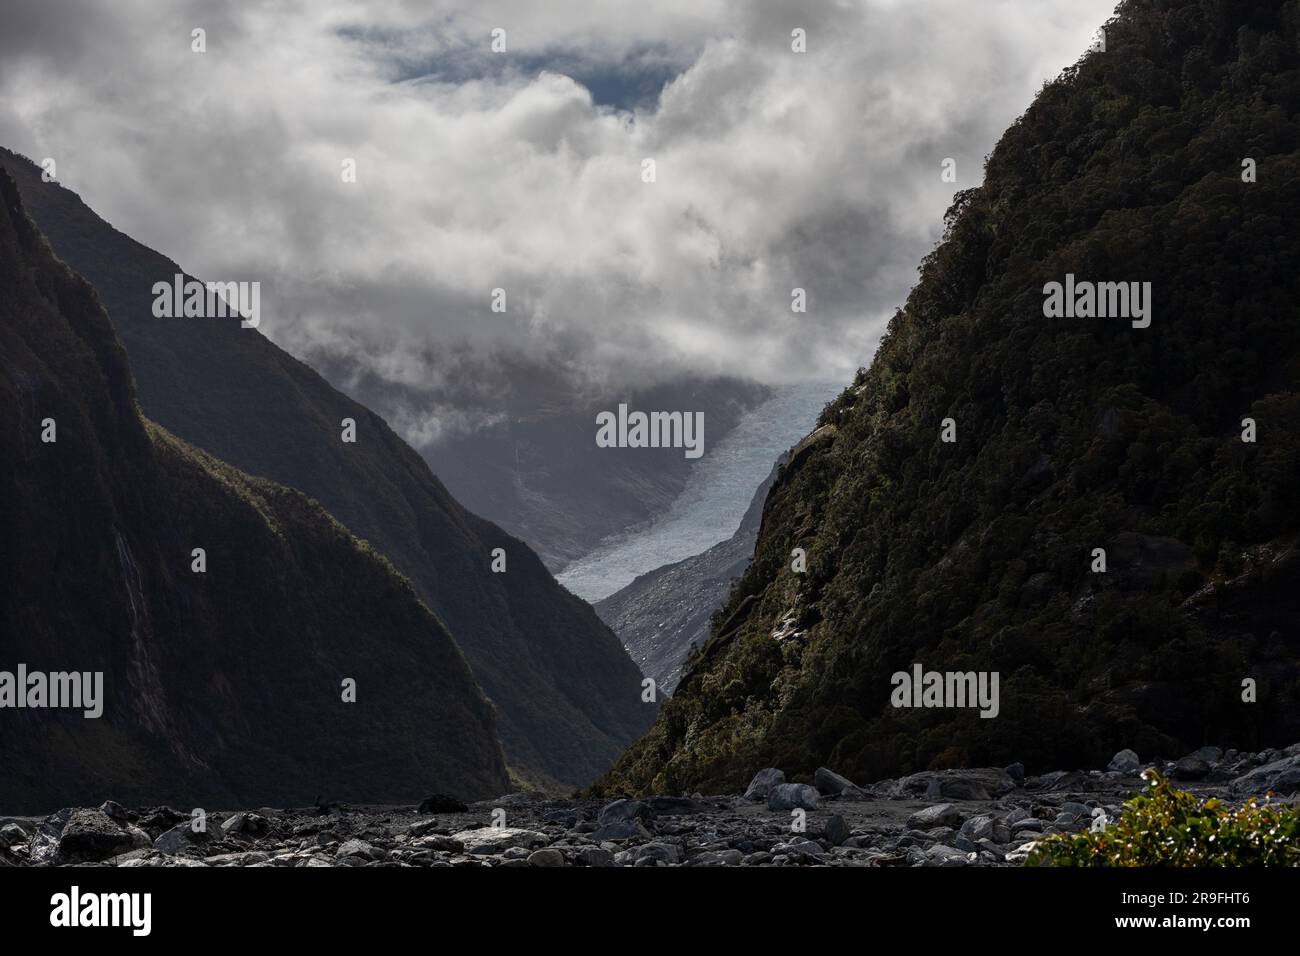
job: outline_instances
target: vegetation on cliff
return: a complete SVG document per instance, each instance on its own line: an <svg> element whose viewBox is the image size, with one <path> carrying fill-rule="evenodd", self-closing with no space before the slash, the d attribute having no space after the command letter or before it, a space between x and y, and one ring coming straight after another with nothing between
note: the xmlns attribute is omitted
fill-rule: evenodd
<svg viewBox="0 0 1300 956"><path fill-rule="evenodd" d="M1119 747L1174 754L1206 742L1245 747L1300 737L1300 551L1300 150L1300 4L1217 0L1129 0L1106 27L1106 51L1091 52L1045 88L993 151L983 185L955 197L943 241L921 266L919 282L892 322L869 369L826 409L815 432L782 472L767 500L754 561L715 619L711 638L651 730L600 783L600 790L710 791L738 788L763 765L805 774L824 764L866 781L929 768L1024 761L1031 769L1100 764ZM929 669L1000 672L1002 708L994 720L969 710L893 708L890 677L917 662ZM1043 287L1069 274L1096 281L1151 282L1154 310L1149 328L1121 318L1046 318ZM796 547L808 553L805 574L791 568ZM1097 547L1107 550L1107 572L1092 570ZM1256 442L1243 441L1243 419L1255 421ZM952 419L957 441L943 442L944 419ZM1243 701L1246 679L1254 682L1257 700Z"/></svg>

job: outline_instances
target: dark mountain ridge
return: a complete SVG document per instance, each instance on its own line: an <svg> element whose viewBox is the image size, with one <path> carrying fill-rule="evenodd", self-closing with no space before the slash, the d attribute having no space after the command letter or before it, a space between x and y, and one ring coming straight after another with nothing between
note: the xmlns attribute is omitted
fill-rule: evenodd
<svg viewBox="0 0 1300 956"><path fill-rule="evenodd" d="M316 799L413 800L438 790L485 798L509 787L492 710L451 637L391 566L300 492L244 474L179 440L139 414L128 360L92 287L57 260L23 208L15 183L0 169L0 523L0 668L8 672L102 672L102 716L86 718L82 708L0 708L0 803L7 812L39 811L105 799L198 806L306 803ZM205 549L206 571L192 571L195 547ZM356 702L343 701L344 679L356 681Z"/></svg>
<svg viewBox="0 0 1300 956"><path fill-rule="evenodd" d="M717 616L709 642L650 731L599 784L601 790L734 790L761 766L804 775L825 764L860 780L961 765L1098 766L1121 747L1174 756L1206 743L1247 747L1296 739L1300 729L1300 233L1300 8L1297 3L1129 0L1106 27L1106 51L1090 53L1045 89L990 155L984 185L957 195L944 240L922 265L920 280L891 324L873 362L824 414L805 448L784 468L767 500L754 561ZM969 709L894 707L892 675L919 662L927 669L1000 673L1002 707L994 720ZM1152 282L1154 309L1149 327L1136 329L1128 318L1047 318L1044 286L1071 273L1082 280ZM807 573L792 570L793 549L807 550ZM1105 573L1095 571L1097 548L1107 551ZM942 441L947 419L957 441Z"/></svg>
<svg viewBox="0 0 1300 956"><path fill-rule="evenodd" d="M452 633L498 713L498 727L510 766L540 782L582 786L609 767L623 747L649 726L655 707L641 701L641 675L618 641L587 604L561 588L527 545L461 507L418 455L375 414L330 386L320 375L235 319L155 318L152 286L185 270L112 228L61 185L41 182L40 169L24 158L0 149L0 159L11 171L30 213L59 257L94 285L129 355L142 411L172 433L243 470L296 488L322 503L332 515L390 559ZM357 443L341 442L341 421L356 421ZM492 551L506 551L506 572L492 572ZM263 322L274 321L274 298L262 296Z"/></svg>

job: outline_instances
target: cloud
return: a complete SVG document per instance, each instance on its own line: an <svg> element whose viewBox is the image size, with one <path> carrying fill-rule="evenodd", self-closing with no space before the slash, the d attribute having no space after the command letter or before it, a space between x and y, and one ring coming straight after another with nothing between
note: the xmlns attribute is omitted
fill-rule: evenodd
<svg viewBox="0 0 1300 956"><path fill-rule="evenodd" d="M59 177L113 224L205 278L263 281L263 331L291 350L337 371L416 390L490 371L490 356L546 356L591 382L649 383L677 373L738 375L765 382L844 379L869 358L887 318L905 297L920 259L933 246L954 190L978 184L984 156L1045 80L1076 59L1110 11L1111 0L965 0L769 3L736 0L472 2L165 4L133 0L105 4L20 0L6 4L0 63L0 141L35 158L56 157ZM406 407L401 413L422 436L458 426L452 412ZM191 53L190 30L206 29L208 53ZM808 313L791 312L791 289L806 289ZM942 183L939 164L956 159L958 183ZM807 54L791 52L790 34L807 30ZM507 54L488 47L496 27L506 29ZM506 290L507 313L490 310L495 288ZM343 160L357 161L357 183L342 182ZM641 181L645 159L655 162L656 182ZM658 97L645 91L669 78Z"/></svg>

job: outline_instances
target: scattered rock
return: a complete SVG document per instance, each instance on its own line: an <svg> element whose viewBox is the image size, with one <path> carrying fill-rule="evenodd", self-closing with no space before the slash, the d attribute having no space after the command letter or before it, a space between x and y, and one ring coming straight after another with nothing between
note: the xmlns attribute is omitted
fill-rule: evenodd
<svg viewBox="0 0 1300 956"><path fill-rule="evenodd" d="M527 858L528 865L536 867L562 867L566 865L564 856L559 850L551 848L544 848L533 851Z"/></svg>
<svg viewBox="0 0 1300 956"><path fill-rule="evenodd" d="M615 854L615 861L621 864L645 865L645 861L660 862L667 864L674 864L680 862L681 856L679 849L674 845L658 842L653 842L647 844L635 846Z"/></svg>
<svg viewBox="0 0 1300 956"><path fill-rule="evenodd" d="M1223 760L1224 754L1223 750L1216 746L1206 746L1198 749L1191 755L1204 761L1212 767L1216 766Z"/></svg>
<svg viewBox="0 0 1300 956"><path fill-rule="evenodd" d="M741 851L733 849L718 851L705 851L692 858L690 862L694 865L701 866L732 866L741 865L745 858Z"/></svg>
<svg viewBox="0 0 1300 956"><path fill-rule="evenodd" d="M629 799L620 799L609 804L602 808L598 817L598 824L604 826L650 816L650 809L640 801Z"/></svg>
<svg viewBox="0 0 1300 956"><path fill-rule="evenodd" d="M1021 866L1030 846L1045 833L1076 833L1090 826L1100 812L1114 821L1137 786L1132 773L1089 771L1055 772L1024 781L1026 789L1015 789L1014 767L1001 770L929 772L864 788L866 802L844 800L851 784L822 767L817 787L786 783L772 770L765 800L780 809L765 813L739 797L653 796L602 803L584 796L535 798L513 804L510 828L472 827L452 834L443 817L414 817L411 807L347 807L321 818L310 809L250 809L213 817L206 833L194 833L189 816L168 808L124 808L110 801L94 809L65 808L34 825L21 818L0 817L0 867L65 864L118 867L285 867L706 866ZM1179 775L1207 773L1182 785L1200 797L1232 793L1234 802L1271 790L1282 797L1300 790L1300 745L1254 753L1201 749L1169 767ZM807 833L791 833L791 809L814 811L821 799L837 799L833 812L810 812ZM472 812L479 821L505 800L475 803ZM933 794L960 793L967 804ZM924 801L908 805L891 802L902 798ZM1140 768L1135 756L1121 765Z"/></svg>
<svg viewBox="0 0 1300 956"><path fill-rule="evenodd" d="M1014 865L1023 865L1034 846L1034 842L1025 842L1007 853L1004 859L1006 863Z"/></svg>
<svg viewBox="0 0 1300 956"><path fill-rule="evenodd" d="M924 797L928 799L989 800L1003 796L1016 789L1016 782L1001 768L978 768L966 770L927 771L904 777L895 784L893 796L898 799Z"/></svg>
<svg viewBox="0 0 1300 956"><path fill-rule="evenodd" d="M528 829L507 827L484 827L476 829L467 830L454 834L453 838L462 844L466 853L473 854L499 854L512 847L520 847L530 850L547 845L550 841L545 834Z"/></svg>
<svg viewBox="0 0 1300 956"><path fill-rule="evenodd" d="M1235 795L1261 795L1270 792L1283 796L1292 794L1300 789L1300 754L1267 763L1239 777L1232 782L1231 789Z"/></svg>
<svg viewBox="0 0 1300 956"><path fill-rule="evenodd" d="M824 767L819 767L814 773L814 785L818 792L823 795L837 797L841 799L858 800L867 799L868 795L863 789L854 784L846 778Z"/></svg>
<svg viewBox="0 0 1300 956"><path fill-rule="evenodd" d="M151 808L139 814L136 824L156 839L162 833L180 823L191 820L191 816L169 807L164 807Z"/></svg>
<svg viewBox="0 0 1300 956"><path fill-rule="evenodd" d="M994 820L992 816L981 814L970 818L961 827L960 834L977 845L982 840L991 838L994 828Z"/></svg>
<svg viewBox="0 0 1300 956"><path fill-rule="evenodd" d="M951 827L961 825L964 815L950 803L942 803L921 809L910 816L906 824L910 829L921 830L927 830L936 827L947 826Z"/></svg>
<svg viewBox="0 0 1300 956"><path fill-rule="evenodd" d="M28 838L28 834L19 824L11 822L0 828L0 848L10 848L27 842Z"/></svg>
<svg viewBox="0 0 1300 956"><path fill-rule="evenodd" d="M614 865L614 854L602 847L585 847L578 853L578 859L582 864L592 867L608 867Z"/></svg>
<svg viewBox="0 0 1300 956"><path fill-rule="evenodd" d="M203 859L203 863L212 866L249 866L269 862L269 854L261 851L246 851L240 852L214 855ZM177 858L177 864L193 863L198 861L188 861L184 858Z"/></svg>
<svg viewBox="0 0 1300 956"><path fill-rule="evenodd" d="M445 835L429 835L416 838L411 845L423 850L432 850L457 854L465 852L464 844L453 837Z"/></svg>
<svg viewBox="0 0 1300 956"><path fill-rule="evenodd" d="M809 810L817 809L819 801L818 791L810 785L784 783L773 786L767 795L767 808L772 811L788 811L798 808Z"/></svg>
<svg viewBox="0 0 1300 956"><path fill-rule="evenodd" d="M613 822L600 827L593 832L592 838L599 842L608 841L620 841L630 839L650 839L650 833L638 818Z"/></svg>
<svg viewBox="0 0 1300 956"><path fill-rule="evenodd" d="M166 855L177 855L190 848L205 848L212 840L212 836L207 831L195 832L190 821L179 824L164 832L154 842L154 849Z"/></svg>
<svg viewBox="0 0 1300 956"><path fill-rule="evenodd" d="M971 853L942 845L937 845L924 852L924 856L933 865L949 867L956 866L967 866L971 861Z"/></svg>
<svg viewBox="0 0 1300 956"><path fill-rule="evenodd" d="M384 858L385 852L358 838L346 841L340 845L335 855L340 858L347 857L354 857L369 860L376 860Z"/></svg>
<svg viewBox="0 0 1300 956"><path fill-rule="evenodd" d="M227 836L243 834L250 836L256 836L266 833L268 829L268 822L266 818L255 812L237 812L222 822L221 827L222 833Z"/></svg>
<svg viewBox="0 0 1300 956"><path fill-rule="evenodd" d="M1195 755L1189 755L1178 760L1174 765L1171 775L1175 780L1184 781L1198 781L1204 779L1211 770L1210 766L1206 761Z"/></svg>
<svg viewBox="0 0 1300 956"><path fill-rule="evenodd" d="M841 846L850 834L850 830L844 818L837 813L827 818L822 826L821 837L834 846Z"/></svg>
<svg viewBox="0 0 1300 956"><path fill-rule="evenodd" d="M775 854L784 855L788 857L820 859L826 855L826 851L816 842L805 837L794 837L787 842L774 846L771 851Z"/></svg>
<svg viewBox="0 0 1300 956"><path fill-rule="evenodd" d="M1130 749L1124 749L1115 754L1108 765L1107 770L1130 776L1136 775L1142 766L1141 762L1137 754Z"/></svg>
<svg viewBox="0 0 1300 956"><path fill-rule="evenodd" d="M116 802L111 800L106 800L98 809L103 814L119 824L124 826L130 822L126 809Z"/></svg>
<svg viewBox="0 0 1300 956"><path fill-rule="evenodd" d="M133 849L150 847L152 843L147 834L128 823L119 823L101 809L91 810L75 810L70 814L57 840L57 854L64 862L84 862L101 860Z"/></svg>
<svg viewBox="0 0 1300 956"><path fill-rule="evenodd" d="M785 775L783 771L773 768L768 768L759 771L751 781L744 794L744 799L757 802L765 801L773 787L785 783Z"/></svg>

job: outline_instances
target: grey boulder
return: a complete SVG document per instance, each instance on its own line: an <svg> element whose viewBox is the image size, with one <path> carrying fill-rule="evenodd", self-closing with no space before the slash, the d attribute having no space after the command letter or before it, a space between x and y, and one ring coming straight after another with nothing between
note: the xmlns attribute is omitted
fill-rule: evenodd
<svg viewBox="0 0 1300 956"><path fill-rule="evenodd" d="M650 833L639 819L633 819L616 821L601 826L592 833L592 838L598 842L609 841L618 841L632 839L649 839Z"/></svg>
<svg viewBox="0 0 1300 956"><path fill-rule="evenodd" d="M772 811L789 811L799 808L807 810L816 810L819 802L819 793L814 787L804 784L792 784L786 783L773 786L767 795L767 808Z"/></svg>
<svg viewBox="0 0 1300 956"><path fill-rule="evenodd" d="M1198 781L1204 779L1210 772L1211 768L1207 761L1195 755L1189 755L1178 760L1175 764L1171 774L1174 779L1182 781Z"/></svg>
<svg viewBox="0 0 1300 956"><path fill-rule="evenodd" d="M520 847L530 850L547 845L550 841L545 834L535 831L521 828L501 827L482 827L477 829L461 831L452 836L461 843L468 854L499 854L512 847Z"/></svg>
<svg viewBox="0 0 1300 956"><path fill-rule="evenodd" d="M902 778L895 784L892 796L897 799L923 797L928 799L961 800L989 800L1000 797L1016 789L1016 781L1001 768L976 768L964 770L926 771Z"/></svg>
<svg viewBox="0 0 1300 956"><path fill-rule="evenodd" d="M785 775L783 771L775 768L767 768L760 771L754 776L744 794L744 799L757 802L765 801L772 788L785 783Z"/></svg>
<svg viewBox="0 0 1300 956"><path fill-rule="evenodd" d="M1123 749L1114 755L1107 767L1107 770L1127 775L1136 775L1142 766L1141 762L1137 754L1132 749Z"/></svg>
<svg viewBox="0 0 1300 956"><path fill-rule="evenodd" d="M814 785L820 794L847 800L865 800L869 796L866 792L846 778L825 767L819 767L814 773Z"/></svg>
<svg viewBox="0 0 1300 956"><path fill-rule="evenodd" d="M937 827L954 827L962 824L963 814L950 803L941 803L921 809L912 814L906 825L911 829L924 831Z"/></svg>
<svg viewBox="0 0 1300 956"><path fill-rule="evenodd" d="M602 808L598 816L598 823L603 826L632 820L649 815L649 808L640 801L628 799L620 799L609 804Z"/></svg>
<svg viewBox="0 0 1300 956"><path fill-rule="evenodd" d="M1279 795L1290 795L1300 789L1300 754L1276 760L1258 767L1234 780L1231 785L1233 793L1240 796L1253 795L1262 795L1270 791Z"/></svg>
<svg viewBox="0 0 1300 956"><path fill-rule="evenodd" d="M176 855L191 847L203 847L212 841L212 837L206 830L197 832L193 830L191 823L187 822L176 825L158 836L153 848L166 855Z"/></svg>

